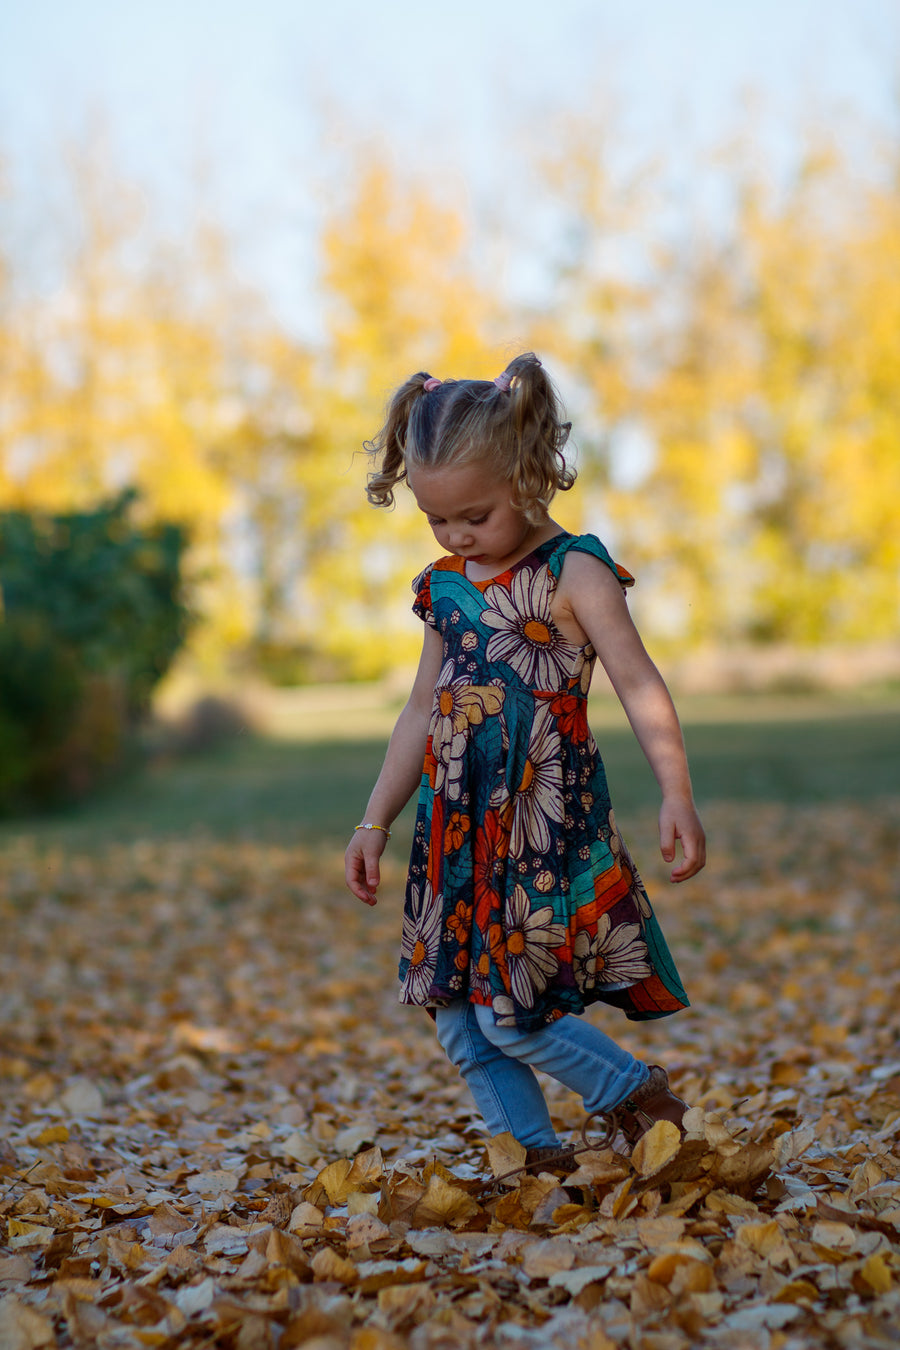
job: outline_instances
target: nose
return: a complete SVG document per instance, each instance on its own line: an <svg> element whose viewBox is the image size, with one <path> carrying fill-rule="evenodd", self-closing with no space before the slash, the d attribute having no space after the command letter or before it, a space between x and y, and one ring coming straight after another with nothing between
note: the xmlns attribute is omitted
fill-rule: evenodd
<svg viewBox="0 0 900 1350"><path fill-rule="evenodd" d="M449 538L450 547L454 550L467 547L473 542L471 532L466 529L457 529L451 530Z"/></svg>

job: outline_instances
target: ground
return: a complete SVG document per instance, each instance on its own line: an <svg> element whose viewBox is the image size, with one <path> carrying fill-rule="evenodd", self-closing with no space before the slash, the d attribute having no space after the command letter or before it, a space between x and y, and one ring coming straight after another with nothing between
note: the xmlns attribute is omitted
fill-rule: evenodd
<svg viewBox="0 0 900 1350"><path fill-rule="evenodd" d="M900 976L897 968L900 796L879 791L848 804L837 780L819 801L750 792L730 737L735 798L708 789L703 809L712 849L708 870L684 888L666 886L656 855L653 812L638 801L621 824L643 869L693 1003L687 1013L640 1026L602 1009L588 1014L645 1059L662 1064L693 1109L683 1145L659 1129L632 1161L604 1146L586 1153L574 1178L515 1176L498 1188L469 1095L439 1052L428 1017L395 1001L403 838L395 841L381 904L370 912L342 889L338 833L321 822L299 839L261 827L253 784L271 784L290 751L253 746L191 770L161 769L156 786L130 789L132 817L118 796L85 817L6 827L0 840L0 1019L0 1346L7 1350L46 1346L155 1346L388 1350L487 1345L681 1350L689 1346L807 1347L900 1345ZM580 1143L581 1103L547 1084L560 1135ZM294 786L335 781L341 753L318 746ZM190 781L233 794L220 820L209 800L190 817ZM177 785L181 830L150 808ZM490 1147L495 1171L516 1167L515 1145L500 1139ZM797 745L786 728L757 732L757 745Z"/></svg>

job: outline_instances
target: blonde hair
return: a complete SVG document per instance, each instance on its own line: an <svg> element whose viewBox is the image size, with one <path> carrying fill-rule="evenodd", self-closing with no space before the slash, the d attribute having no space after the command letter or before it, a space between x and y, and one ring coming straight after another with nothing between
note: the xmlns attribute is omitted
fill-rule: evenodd
<svg viewBox="0 0 900 1350"><path fill-rule="evenodd" d="M364 447L380 466L368 476L366 492L370 503L387 508L393 504L395 485L406 479L408 467L442 468L482 461L498 477L511 483L511 503L533 525L544 520L555 492L571 489L577 475L562 456L572 425L563 419L558 394L538 358L531 352L514 357L497 381L455 380L440 382L421 371L405 382L392 397L384 427Z"/></svg>

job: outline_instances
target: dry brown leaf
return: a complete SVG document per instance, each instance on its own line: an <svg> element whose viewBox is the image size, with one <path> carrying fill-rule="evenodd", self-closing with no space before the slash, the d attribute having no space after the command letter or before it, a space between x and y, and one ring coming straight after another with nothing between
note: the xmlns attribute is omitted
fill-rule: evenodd
<svg viewBox="0 0 900 1350"><path fill-rule="evenodd" d="M357 1268L360 1293L370 1294L391 1286L415 1283L420 1282L426 1273L426 1262L415 1258L409 1258L399 1261L388 1260L362 1262Z"/></svg>
<svg viewBox="0 0 900 1350"><path fill-rule="evenodd" d="M354 1331L351 1337L349 1350L407 1350L407 1341L388 1332L376 1327L361 1327Z"/></svg>
<svg viewBox="0 0 900 1350"><path fill-rule="evenodd" d="M358 1278L357 1267L351 1262L342 1257L330 1247L322 1247L314 1255L311 1262L311 1267L315 1281L333 1281L343 1285L352 1285L356 1283Z"/></svg>
<svg viewBox="0 0 900 1350"><path fill-rule="evenodd" d="M527 1150L508 1131L486 1140L486 1148L490 1167L494 1177L498 1178L522 1168L525 1163Z"/></svg>
<svg viewBox="0 0 900 1350"><path fill-rule="evenodd" d="M468 1193L457 1186L451 1185L438 1175L434 1173L430 1178L426 1189L414 1211L414 1222L416 1227L427 1227L433 1225L446 1223L452 1226L457 1226L479 1213L479 1206Z"/></svg>
<svg viewBox="0 0 900 1350"><path fill-rule="evenodd" d="M52 1306L56 1339L83 1347L213 1341L234 1350L284 1349L400 1350L417 1326L421 1350L454 1350L488 1339L538 1341L550 1350L603 1350L630 1340L649 1350L687 1350L700 1344L889 1344L900 1303L900 1063L884 1062L896 1039L897 975L887 933L896 922L899 803L877 809L717 808L718 876L693 880L693 903L670 920L688 985L706 1011L701 1027L670 1047L681 1057L677 1090L692 1102L685 1141L658 1172L644 1176L611 1150L579 1155L580 1171L563 1182L518 1174L506 1195L478 1206L475 1175L484 1168L470 1101L435 1049L431 1025L392 1001L395 923L341 898L337 876L316 856L242 841L206 842L41 856L25 841L13 868L0 866L0 923L14 923L23 960L4 969L4 1033L15 1047L0 1062L0 1210L3 1236L30 1242L0 1261L0 1280L16 1302L44 1319ZM547 1219L576 1251L573 1267L531 1280L523 1267ZM456 1229L453 1205L429 1217L436 1227L408 1227L435 1178L477 1210ZM177 1031L192 1006L202 1030L237 1025L246 1048L239 1055ZM344 1152L352 1187L338 1206L313 1175ZM550 1108L560 1129L577 1130L582 1108L574 1096L550 1085ZM94 964L72 1003L49 976L61 961L83 971L86 951ZM97 1106L88 1081L100 1085L102 1115L62 1116L58 1104ZM628 1031L647 1058L658 1050L658 1027ZM344 946L338 967L324 960L337 921ZM199 1194L194 1178L223 1174L221 1194ZM363 1134L379 1140L374 1147L349 1160ZM340 1047L340 1054L303 1054L308 1045ZM40 900L22 879L41 876ZM175 973L180 1003L165 1001ZM371 1269L371 1293L357 1275Z"/></svg>
<svg viewBox="0 0 900 1350"><path fill-rule="evenodd" d="M857 1292L869 1297L886 1294L893 1289L895 1281L884 1252L877 1252L868 1256L859 1270L854 1273L853 1282Z"/></svg>
<svg viewBox="0 0 900 1350"><path fill-rule="evenodd" d="M298 1274L305 1275L310 1268L310 1261L297 1237L285 1233L276 1228L270 1231L265 1252L265 1260L270 1265L283 1266Z"/></svg>
<svg viewBox="0 0 900 1350"><path fill-rule="evenodd" d="M352 1216L349 1220L347 1226L347 1245L350 1250L360 1246L371 1247L372 1243L383 1242L391 1237L390 1228L373 1214L363 1213Z"/></svg>
<svg viewBox="0 0 900 1350"><path fill-rule="evenodd" d="M53 1229L42 1224L10 1217L8 1221L8 1245L12 1251L48 1245L53 1241L55 1234Z"/></svg>
<svg viewBox="0 0 900 1350"><path fill-rule="evenodd" d="M382 1151L380 1147L376 1146L356 1155L347 1177L347 1182L350 1190L371 1189L377 1190L383 1174L384 1162Z"/></svg>
<svg viewBox="0 0 900 1350"><path fill-rule="evenodd" d="M547 1279L557 1272L571 1270L575 1263L575 1249L570 1238L558 1237L530 1243L523 1251L522 1269L531 1279Z"/></svg>
<svg viewBox="0 0 900 1350"><path fill-rule="evenodd" d="M318 1173L316 1181L324 1192L329 1204L333 1206L341 1206L345 1204L348 1196L353 1189L359 1189L349 1180L353 1165L349 1159L338 1159L327 1166Z"/></svg>
<svg viewBox="0 0 900 1350"><path fill-rule="evenodd" d="M736 1231L736 1241L749 1249L757 1256L774 1264L790 1256L790 1248L786 1242L781 1228L775 1219L764 1223L744 1223Z"/></svg>
<svg viewBox="0 0 900 1350"><path fill-rule="evenodd" d="M397 1328L410 1323L420 1323L430 1315L436 1300L436 1295L430 1284L423 1282L418 1284L400 1285L393 1285L380 1289L377 1295L378 1310Z"/></svg>
<svg viewBox="0 0 900 1350"><path fill-rule="evenodd" d="M415 1178L401 1173L384 1179L382 1183L381 1196L377 1217L387 1224L394 1222L412 1222L419 1203L425 1193L426 1187Z"/></svg>
<svg viewBox="0 0 900 1350"><path fill-rule="evenodd" d="M46 1317L12 1295L0 1299L0 1344L6 1350L42 1350L46 1347L56 1347L57 1341L52 1322Z"/></svg>
<svg viewBox="0 0 900 1350"><path fill-rule="evenodd" d="M681 1133L677 1125L667 1120L658 1120L638 1141L631 1155L632 1166L643 1179L654 1176L669 1162L673 1159L681 1144Z"/></svg>

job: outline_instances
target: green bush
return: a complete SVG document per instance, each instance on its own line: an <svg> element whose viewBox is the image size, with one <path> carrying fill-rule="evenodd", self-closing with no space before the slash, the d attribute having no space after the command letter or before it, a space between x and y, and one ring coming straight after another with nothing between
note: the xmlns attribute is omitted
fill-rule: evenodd
<svg viewBox="0 0 900 1350"><path fill-rule="evenodd" d="M136 496L129 492L95 511L45 517L19 512L0 513L0 811L63 799L89 790L120 761L129 732L148 706L151 694L185 637L187 614L181 598L181 564L185 541L182 530L172 525L139 527L129 518Z"/></svg>

